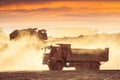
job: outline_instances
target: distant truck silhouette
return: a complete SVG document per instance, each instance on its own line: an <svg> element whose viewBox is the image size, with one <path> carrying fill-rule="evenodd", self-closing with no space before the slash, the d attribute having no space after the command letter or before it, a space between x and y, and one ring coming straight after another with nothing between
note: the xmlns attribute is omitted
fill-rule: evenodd
<svg viewBox="0 0 120 80"><path fill-rule="evenodd" d="M9 37L10 35L10 40L12 40L16 39L20 37L22 37L26 35L32 36L33 35L37 36L39 39L46 40L48 39L47 36L46 30L44 29L38 30L37 32L37 28L27 28L29 29L16 30L15 30L11 33L10 33Z"/></svg>
<svg viewBox="0 0 120 80"><path fill-rule="evenodd" d="M42 49L44 49L43 64L47 64L49 68L49 70L62 70L64 66L65 67L75 67L76 70L82 70L80 71L87 70L98 71L100 68L100 64L101 66L100 62L103 62L108 61L109 48L101 49L80 49L82 48L75 49L71 48L71 45L69 44L58 44L54 46L47 46L44 48Z"/></svg>

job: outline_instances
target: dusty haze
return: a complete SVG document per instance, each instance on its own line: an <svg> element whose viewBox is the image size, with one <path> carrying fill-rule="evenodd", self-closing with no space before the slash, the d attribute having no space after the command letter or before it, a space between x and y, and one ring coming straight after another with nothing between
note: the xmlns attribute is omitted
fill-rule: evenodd
<svg viewBox="0 0 120 80"><path fill-rule="evenodd" d="M1 36L0 45L0 71L11 70L44 70L42 69L46 67L43 67L42 62L42 53L41 48L46 45L58 43L66 43L71 44L73 48L104 48L109 47L110 49L109 61L104 63L103 61L101 68L102 69L120 69L119 59L120 53L119 48L120 50L120 40L119 42L120 33L115 33L109 34L103 33L101 34L85 35L84 34L77 37L71 37L55 38L51 38L46 41L38 40L39 39L35 36L29 37L31 36L26 36L23 38L16 41L9 41L9 36L2 32L4 31L0 30L0 38Z"/></svg>
<svg viewBox="0 0 120 80"><path fill-rule="evenodd" d="M109 56L109 61L104 63L103 61L101 68L102 69L120 69L119 59L120 53L119 48L120 50L120 40L119 42L120 38L120 33L114 33L110 34L102 33L102 34L86 35L81 35L77 37L70 37L58 38L51 43L69 43L71 44L73 48L89 48L87 49L91 48L89 49L103 48L103 49L108 47L110 49Z"/></svg>
<svg viewBox="0 0 120 80"><path fill-rule="evenodd" d="M39 39L37 38L39 37L34 36L26 35L22 38L16 39L18 40L9 41L9 37L2 32L2 29L0 33L2 40L1 38L0 53L0 70L3 71L20 70L42 70L42 52L41 48L44 46L45 42Z"/></svg>

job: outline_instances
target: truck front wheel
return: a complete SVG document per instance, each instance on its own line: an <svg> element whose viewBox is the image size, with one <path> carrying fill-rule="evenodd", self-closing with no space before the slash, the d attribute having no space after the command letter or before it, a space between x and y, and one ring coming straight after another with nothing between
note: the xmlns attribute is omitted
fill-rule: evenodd
<svg viewBox="0 0 120 80"><path fill-rule="evenodd" d="M59 61L55 63L55 70L61 71L63 68L63 62Z"/></svg>
<svg viewBox="0 0 120 80"><path fill-rule="evenodd" d="M48 66L49 68L49 70L55 70L55 69L54 65L50 63Z"/></svg>

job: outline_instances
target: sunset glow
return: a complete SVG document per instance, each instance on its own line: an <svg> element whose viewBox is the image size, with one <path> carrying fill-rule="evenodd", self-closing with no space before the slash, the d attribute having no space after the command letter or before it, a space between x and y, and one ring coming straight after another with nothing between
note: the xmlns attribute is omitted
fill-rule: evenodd
<svg viewBox="0 0 120 80"><path fill-rule="evenodd" d="M47 13L56 12L58 14L63 15L68 12L70 14L88 14L92 13L97 14L119 14L120 12L120 5L119 5L120 3L118 2L105 2L91 1L91 2L89 1L85 2L87 1L63 1L65 2L57 1L52 1L50 2L34 3L26 4L28 3L22 3L10 5L1 6L0 9L1 12L18 12L19 15L20 12L24 12L24 11L28 12L28 13L33 11L44 12L49 12ZM50 13L49 15L51 15ZM61 13L62 12L64 13Z"/></svg>
<svg viewBox="0 0 120 80"><path fill-rule="evenodd" d="M0 43L6 43L6 41L10 48L6 49L6 50L5 54L9 54L11 55L4 59L3 55L3 60L0 65L5 66L14 56L18 56L18 54L16 54L17 51L20 51L19 53L25 54L19 49L19 44L16 44L18 45L17 50L15 44L14 46L11 50L11 44L9 44L8 43L13 41L9 41L9 34L16 29L20 30L21 29L31 28L46 29L47 31L48 37L50 38L50 42L48 39L48 43L56 42L52 41L54 37L55 38L57 43L58 40L59 42L63 40L64 43L67 43L72 44L73 42L73 46L77 47L87 47L91 48L96 47L104 48L107 47L111 48L110 58L111 58L110 62L101 68L102 69L111 69L116 68L114 69L120 68L120 64L118 64L119 66L115 66L117 65L117 60L114 59L119 59L119 52L116 51L120 48L120 46L118 41L120 30L120 1L118 0L0 0L0 33L1 39ZM34 60L36 61L41 59L37 56L41 54L38 54L33 58L37 58L38 59L32 59L34 64ZM25 56L29 54L28 45L24 44L27 46L25 48L27 54ZM29 56L27 60L26 60L26 56L25 59L21 60L21 64L23 60L24 60L29 61L29 58L32 58L32 56ZM34 51L33 49L33 53L30 54L34 56L34 52L38 52L39 53L39 51ZM3 53L2 54L3 47L1 47L1 57ZM22 56L18 58L18 60L22 59L22 57ZM14 65L14 59L17 60L14 57L12 65L13 64ZM2 64L5 62L2 62L6 60L6 64ZM13 52L9 53L12 49L13 51ZM18 64L16 60L15 64L17 64L18 66ZM30 47L31 50L34 47ZM16 49L15 53L13 49ZM27 42L30 43L27 41L26 39L25 43ZM44 46L42 45L41 45L40 48ZM38 64L36 62L34 65ZM12 56L11 56L12 53L14 55ZM41 42L40 44L42 44L42 40ZM24 47L24 45L20 46ZM3 67L3 69L7 69L5 68ZM114 65L110 64L113 63ZM82 38L80 37L83 36Z"/></svg>
<svg viewBox="0 0 120 80"><path fill-rule="evenodd" d="M77 1L79 0L73 1L55 1L51 1L47 0L49 1L33 1L35 2L29 1L23 1L13 2L11 1L10 3L6 2L1 2L0 11L0 25L1 27L16 26L33 26L38 25L39 28L41 25L47 27L55 27L55 26L60 28L61 27L87 27L96 28L99 30L105 31L105 33L107 28L107 32L112 32L108 30L112 29L110 28L116 27L117 29L118 30L120 23L119 24L120 18L120 2L118 1L94 1L90 0L86 1ZM102 25L102 29L101 27ZM29 24L30 23L32 24Z"/></svg>

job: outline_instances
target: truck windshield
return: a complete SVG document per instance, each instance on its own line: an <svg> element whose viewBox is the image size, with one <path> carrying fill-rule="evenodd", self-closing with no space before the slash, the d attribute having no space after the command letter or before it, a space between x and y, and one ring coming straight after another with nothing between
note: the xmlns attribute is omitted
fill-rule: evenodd
<svg viewBox="0 0 120 80"><path fill-rule="evenodd" d="M49 47L45 47L44 50L44 54L50 54L51 50L51 48Z"/></svg>

